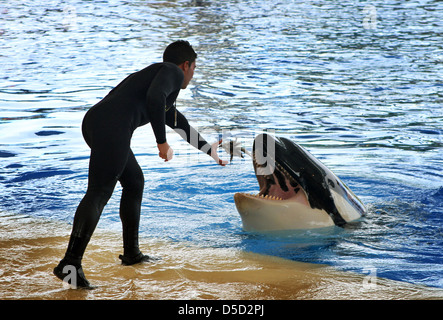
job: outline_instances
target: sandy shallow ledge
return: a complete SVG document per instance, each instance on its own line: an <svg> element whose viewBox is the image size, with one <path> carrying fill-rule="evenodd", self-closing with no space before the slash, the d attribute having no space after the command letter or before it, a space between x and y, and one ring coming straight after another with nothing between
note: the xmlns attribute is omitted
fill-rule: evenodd
<svg viewBox="0 0 443 320"><path fill-rule="evenodd" d="M167 299L277 299L281 300L294 299L443 299L443 290L434 288L378 278L368 282L367 276L348 272L341 272L327 266L303 263L231 249L202 248L184 243L175 243L154 239L140 239L143 252L161 259L153 263L131 266L121 266L118 256L122 251L121 235L117 232L98 229L91 241L85 256L83 266L89 281L98 287L94 290L73 290L68 288L52 274L52 269L62 257L66 248L71 227L66 223L26 217L2 212L0 216L0 299L63 299L84 300L129 299L133 300L146 299L162 300Z"/></svg>

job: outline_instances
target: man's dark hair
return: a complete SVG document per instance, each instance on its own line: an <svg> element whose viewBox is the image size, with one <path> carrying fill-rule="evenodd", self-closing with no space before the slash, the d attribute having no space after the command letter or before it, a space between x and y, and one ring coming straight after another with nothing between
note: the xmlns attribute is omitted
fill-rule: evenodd
<svg viewBox="0 0 443 320"><path fill-rule="evenodd" d="M163 62L170 62L179 65L188 60L190 64L196 60L197 55L192 47L188 41L182 40L178 40L168 45L164 52L163 57Z"/></svg>

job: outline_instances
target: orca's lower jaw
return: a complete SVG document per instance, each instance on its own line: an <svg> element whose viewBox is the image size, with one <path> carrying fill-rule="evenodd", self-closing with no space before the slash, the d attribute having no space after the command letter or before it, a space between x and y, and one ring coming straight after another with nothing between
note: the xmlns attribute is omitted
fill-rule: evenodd
<svg viewBox="0 0 443 320"><path fill-rule="evenodd" d="M327 213L322 210L316 209L312 209L308 204L304 193L301 189L295 197L284 199L277 196L266 194L257 194L235 193L234 198L235 204L242 220L243 229L246 231L257 232L268 232L288 230L307 229L327 227L333 226L334 223Z"/></svg>

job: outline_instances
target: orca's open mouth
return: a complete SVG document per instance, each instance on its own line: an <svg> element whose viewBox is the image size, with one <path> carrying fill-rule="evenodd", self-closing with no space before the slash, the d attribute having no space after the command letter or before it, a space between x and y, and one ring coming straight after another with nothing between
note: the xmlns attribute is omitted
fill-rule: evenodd
<svg viewBox="0 0 443 320"><path fill-rule="evenodd" d="M300 185L276 160L269 157L266 166L262 164L258 163L254 151L253 156L253 164L260 190L256 196L272 200L289 200L301 202L307 204L307 200L306 193ZM269 165L273 168L270 170Z"/></svg>
<svg viewBox="0 0 443 320"><path fill-rule="evenodd" d="M243 194L246 196L259 198L268 200L281 201L287 200L294 201L309 205L306 192L293 176L279 163L273 152L267 152L267 144L260 141L255 140L254 143L252 155L253 165L255 173L259 186L259 193L255 194Z"/></svg>

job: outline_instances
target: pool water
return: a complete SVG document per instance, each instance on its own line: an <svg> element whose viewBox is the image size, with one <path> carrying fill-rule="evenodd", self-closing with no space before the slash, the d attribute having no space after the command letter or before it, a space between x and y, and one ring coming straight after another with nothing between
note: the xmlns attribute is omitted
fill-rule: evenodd
<svg viewBox="0 0 443 320"><path fill-rule="evenodd" d="M443 289L442 243L443 235L443 107L442 2L424 0L415 2L373 1L369 5L346 1L175 1L55 1L35 1L17 6L0 4L0 67L0 211L71 223L75 209L86 189L89 151L81 136L80 125L85 112L130 73L160 60L166 44L179 39L190 40L198 54L197 67L192 84L180 94L176 105L209 141L214 142L220 137L238 139L250 150L255 136L265 130L289 138L304 146L338 175L368 207L368 214L359 221L346 227L262 235L244 232L233 199L234 192L258 192L258 187L250 158L236 158L228 167L219 167L208 157L189 146L172 131L168 131L168 140L175 152L174 160L166 163L160 160L150 125L140 128L134 134L132 148L145 174L146 185L142 211L141 233L143 237L197 245L206 248L224 248L275 256L296 261L330 265L339 269ZM118 209L121 189L117 187L99 222L99 229L121 231Z"/></svg>

